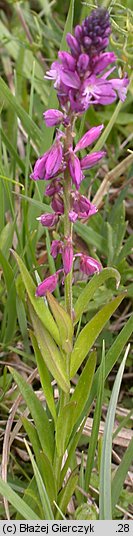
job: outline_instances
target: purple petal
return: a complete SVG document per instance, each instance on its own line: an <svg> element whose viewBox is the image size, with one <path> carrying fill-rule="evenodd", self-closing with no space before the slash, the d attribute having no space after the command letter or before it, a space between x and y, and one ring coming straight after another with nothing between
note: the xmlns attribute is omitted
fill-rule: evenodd
<svg viewBox="0 0 133 536"><path fill-rule="evenodd" d="M59 59L62 61L62 64L65 69L69 69L71 71L75 71L76 65L76 61L70 53L63 51L59 51L58 54Z"/></svg>
<svg viewBox="0 0 133 536"><path fill-rule="evenodd" d="M39 217L37 219L42 225L48 227L52 227L57 223L58 219L58 218L57 214L53 213L52 214L48 213L47 214L43 214Z"/></svg>
<svg viewBox="0 0 133 536"><path fill-rule="evenodd" d="M50 127L55 126L62 122L63 120L63 113L61 111L54 109L50 109L48 110L44 113L43 114L44 119L46 124L46 126Z"/></svg>
<svg viewBox="0 0 133 536"><path fill-rule="evenodd" d="M68 240L67 244L64 246L62 254L63 264L65 275L66 275L71 271L73 262L73 249L71 241Z"/></svg>
<svg viewBox="0 0 133 536"><path fill-rule="evenodd" d="M83 256L80 256L80 270L87 275L92 275L96 272L98 272L98 273L102 270L102 266L97 260L85 255L81 255Z"/></svg>
<svg viewBox="0 0 133 536"><path fill-rule="evenodd" d="M72 177L72 180L76 187L78 189L82 180L82 173L80 164L80 160L78 158L74 153L75 152L71 151L70 156L68 161L68 165L71 177Z"/></svg>
<svg viewBox="0 0 133 536"><path fill-rule="evenodd" d="M84 149L95 141L99 136L101 132L104 127L104 125L102 124L97 127L94 127L92 128L87 132L85 134L80 140L77 144L75 148L74 152L78 152L76 151L80 150Z"/></svg>
<svg viewBox="0 0 133 536"><path fill-rule="evenodd" d="M80 80L80 79L76 71L75 72L69 71L62 71L61 75L61 79L63 83L64 84L69 87L72 88L77 89L79 88L81 83Z"/></svg>
<svg viewBox="0 0 133 536"><path fill-rule="evenodd" d="M59 252L60 254L62 250L62 245L63 243L59 240L53 240L51 246L51 255L54 257L52 258L56 258Z"/></svg>
<svg viewBox="0 0 133 536"><path fill-rule="evenodd" d="M88 169L96 165L100 159L101 160L106 154L105 151L100 151L98 152L93 153L89 155L88 155L81 159L81 168L84 169Z"/></svg>
<svg viewBox="0 0 133 536"><path fill-rule="evenodd" d="M48 179L54 175L58 172L61 166L62 162L63 151L62 150L62 145L60 141L58 140L57 140L50 150L49 155L46 162L46 174L45 178Z"/></svg>
<svg viewBox="0 0 133 536"><path fill-rule="evenodd" d="M39 285L36 290L36 296L39 297L45 296L48 291L51 292L53 292L55 289L57 285L58 279L58 273L55 273L47 278L40 284Z"/></svg>

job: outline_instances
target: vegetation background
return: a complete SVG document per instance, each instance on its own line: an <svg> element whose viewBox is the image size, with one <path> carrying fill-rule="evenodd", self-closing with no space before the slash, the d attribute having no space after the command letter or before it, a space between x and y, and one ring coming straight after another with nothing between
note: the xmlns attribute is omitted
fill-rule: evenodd
<svg viewBox="0 0 133 536"><path fill-rule="evenodd" d="M32 276L36 272L41 279L55 271L54 262L50 255L50 242L53 234L40 228L36 219L42 211L50 211L42 182L35 186L29 177L36 158L48 148L52 141L53 129L46 129L41 115L47 108L56 107L56 96L48 81L43 78L49 65L56 59L58 50L65 47L65 34L75 25L84 19L97 3L65 0L28 0L0 0L0 106L1 112L0 135L0 264L1 268L0 293L1 300L0 309L1 332L0 337L0 363L1 367L0 382L0 443L3 480L8 481L7 495L9 505L3 503L3 496L7 490L1 485L0 519L4 519L9 513L13 520L20 505L13 501L12 491L16 492L18 499L24 497L33 473L32 465L24 441L27 436L21 420L21 414L28 415L24 401L12 411L19 390L15 385L8 366L12 365L27 380L31 374L35 392L41 396L41 389L39 377L36 371L36 361L29 334L30 324L22 279L15 262L10 253L10 248L16 249ZM124 354L124 347L132 331L130 327L133 295L133 281L132 252L133 241L132 228L133 131L133 86L132 75L133 53L133 23L132 0L113 1L105 0L97 5L109 8L111 14L112 30L110 45L118 57L118 69L120 77L126 70L131 81L126 102L89 110L78 125L81 136L88 127L104 123L105 130L97 144L97 148L106 147L107 154L106 163L99 168L97 173L92 169L82 185L82 193L89 194L99 209L97 217L89 220L89 224L75 223L75 245L91 255L96 252L104 267L114 266L119 271L121 278L120 289L126 288L125 298L103 330L96 342L97 355L99 364L104 341L104 345L107 352L116 339L117 335L125 328L127 334L123 341L123 349L105 384L100 427L100 437L96 447L94 469L91 475L88 502L89 514L82 513L86 503L86 494L84 486L84 469L95 407L95 400L91 409L90 417L77 449L77 462L80 468L78 484L75 497L69 505L67 516L73 519L75 515L83 520L83 515L90 515L90 520L98 516L99 468L101 456L101 439L114 381ZM120 482L117 505L113 514L114 519L118 518L133 519L133 497L131 493L133 474L131 463L131 446L133 445L132 416L133 375L131 346L128 346L126 365L116 410L115 424L117 428L117 434L113 441L112 460L112 471L114 475L129 445L130 449L119 476ZM90 303L89 309L82 317L82 327L105 304L112 298L116 284L111 280L97 289ZM79 280L79 273L73 288L75 302L85 285L85 280ZM63 303L62 289L57 288L54 295ZM30 504L37 502L38 498L32 490Z"/></svg>

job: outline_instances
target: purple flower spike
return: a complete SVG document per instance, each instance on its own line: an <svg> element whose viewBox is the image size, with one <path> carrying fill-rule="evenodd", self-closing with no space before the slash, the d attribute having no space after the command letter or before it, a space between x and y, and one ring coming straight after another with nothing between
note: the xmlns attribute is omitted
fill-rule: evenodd
<svg viewBox="0 0 133 536"><path fill-rule="evenodd" d="M78 190L81 182L83 177L80 164L80 161L77 156L76 156L72 150L71 149L69 158L68 162L68 165L71 177L72 177L72 180L75 185Z"/></svg>
<svg viewBox="0 0 133 536"><path fill-rule="evenodd" d="M96 272L99 273L102 269L102 265L95 259L94 259L91 257L81 254L79 254L81 258L80 259L80 269L84 274L88 275L92 275Z"/></svg>
<svg viewBox="0 0 133 536"><path fill-rule="evenodd" d="M72 34L68 33L66 37L66 40L69 47L73 56L75 57L73 58L77 58L79 55L81 51L80 45L79 44L77 40Z"/></svg>
<svg viewBox="0 0 133 536"><path fill-rule="evenodd" d="M106 155L105 151L98 151L100 152L96 152L88 155L81 159L81 168L84 169L88 169L96 165L99 161L100 160Z"/></svg>
<svg viewBox="0 0 133 536"><path fill-rule="evenodd" d="M49 227L49 228L54 226L54 224L55 226L58 220L58 215L54 213L46 213L48 214L43 214L39 217L36 219L44 226Z"/></svg>
<svg viewBox="0 0 133 536"><path fill-rule="evenodd" d="M48 291L52 293L55 289L57 285L58 279L58 277L59 271L45 279L37 288L35 293L36 297L41 297L46 295Z"/></svg>
<svg viewBox="0 0 133 536"><path fill-rule="evenodd" d="M68 239L67 242L64 247L62 253L63 264L65 275L66 275L71 272L73 261L73 250L72 243L70 239Z"/></svg>
<svg viewBox="0 0 133 536"><path fill-rule="evenodd" d="M63 113L60 111L56 109L50 109L43 113L43 116L47 127L51 127L55 126L59 124L63 121Z"/></svg>
<svg viewBox="0 0 133 536"><path fill-rule="evenodd" d="M76 151L80 150L84 149L95 141L99 136L101 132L104 127L104 125L102 124L97 127L92 128L88 131L85 134L80 140L77 144L75 148L74 152L78 152Z"/></svg>
<svg viewBox="0 0 133 536"><path fill-rule="evenodd" d="M51 178L52 177L57 174L62 165L62 159L63 155L62 144L59 139L57 139L54 145L50 149L48 157L46 161L46 172L45 176L46 180Z"/></svg>
<svg viewBox="0 0 133 536"><path fill-rule="evenodd" d="M59 240L53 240L51 246L51 254L53 258L56 258L58 254L62 252L62 247L63 243Z"/></svg>

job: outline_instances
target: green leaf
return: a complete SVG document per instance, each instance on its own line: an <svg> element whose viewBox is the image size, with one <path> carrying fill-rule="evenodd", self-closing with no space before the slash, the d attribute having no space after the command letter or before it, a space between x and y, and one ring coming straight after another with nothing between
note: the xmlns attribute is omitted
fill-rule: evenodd
<svg viewBox="0 0 133 536"><path fill-rule="evenodd" d="M53 295L48 292L47 293L47 299L52 312L57 324L59 330L62 349L67 353L72 351L72 347L73 327L72 322L70 317L66 311L64 309L53 296Z"/></svg>
<svg viewBox="0 0 133 536"><path fill-rule="evenodd" d="M25 287L29 297L31 303L35 310L37 315L40 319L42 323L48 330L54 338L56 341L58 345L60 341L60 339L58 329L54 320L50 312L43 299L41 298L36 298L35 295L36 287L29 273L22 260L18 255L17 253L13 251L13 254L17 262L22 278Z"/></svg>
<svg viewBox="0 0 133 536"><path fill-rule="evenodd" d="M68 444L69 439L73 429L73 427L75 420L75 410L76 402L70 402L64 406L61 410L57 420L56 429L56 444L58 455L58 456L62 456L64 453Z"/></svg>
<svg viewBox="0 0 133 536"><path fill-rule="evenodd" d="M118 501L126 476L132 462L133 458L133 439L132 439L129 444L123 456L122 460L115 473L112 483L112 509L114 509L116 504L118 503Z"/></svg>
<svg viewBox="0 0 133 536"><path fill-rule="evenodd" d="M120 277L119 273L116 269L112 268L104 268L99 274L95 274L89 283L88 283L80 294L79 298L77 300L74 308L76 317L74 320L75 325L78 321L83 312L84 312L88 309L88 305L93 296L95 292L106 280L111 278L115 278L117 282L117 288L118 288L120 281Z"/></svg>
<svg viewBox="0 0 133 536"><path fill-rule="evenodd" d="M65 362L59 350L51 336L48 332L44 327L42 323L39 319L34 310L31 304L29 303L30 314L34 329L36 338L43 358L45 363L53 376L56 380L59 385L63 390L64 392L68 392L70 387L69 381L66 370Z"/></svg>
<svg viewBox="0 0 133 536"><path fill-rule="evenodd" d="M77 339L73 350L71 356L70 373L70 377L73 377L89 351L100 333L107 322L111 316L117 308L125 296L125 293L121 294L109 303L103 307L101 311L98 312L87 324L82 330Z"/></svg>
<svg viewBox="0 0 133 536"><path fill-rule="evenodd" d="M111 464L112 442L112 438L116 407L118 399L120 387L124 370L126 360L127 356L127 349L125 355L120 366L116 377L111 396L105 423L104 433L102 447L101 463L100 472L99 498L99 519L103 520L112 519L112 514L111 491Z"/></svg>
<svg viewBox="0 0 133 536"><path fill-rule="evenodd" d="M4 256L1 250L0 251L0 263L2 267L7 290L7 299L6 304L4 309L4 313L3 322L1 328L1 338L5 344L9 343L12 340L16 326L16 290L14 280L14 273L9 263L5 257Z"/></svg>
<svg viewBox="0 0 133 536"><path fill-rule="evenodd" d="M105 367L105 356L103 355L102 361L100 367L99 377L98 380L97 399L94 414L92 430L90 439L89 444L87 458L85 472L85 491L88 493L91 474L94 462L95 452L98 439L99 427L101 415L103 396L104 389Z"/></svg>
<svg viewBox="0 0 133 536"><path fill-rule="evenodd" d="M85 242L88 246L92 245L94 247L103 254L103 251L106 252L106 241L104 237L99 233L93 230L91 226L86 224L83 224L79 221L74 224L74 228L78 236L80 236Z"/></svg>
<svg viewBox="0 0 133 536"><path fill-rule="evenodd" d="M69 478L66 484L62 490L59 495L58 501L58 505L61 511L65 514L67 509L67 507L74 492L78 481L78 475L76 475L72 473ZM54 517L57 519L55 520L60 519L60 512L57 512L56 516Z"/></svg>
<svg viewBox="0 0 133 536"><path fill-rule="evenodd" d="M133 314L128 320L124 327L121 331L108 351L106 355L105 366L105 379L106 379L113 368L126 344L133 331ZM85 413L88 414L88 411L97 393L98 383L99 379L100 367L99 367L94 376L94 380L93 382L91 391L87 401L85 409ZM85 414L81 414L81 419L83 419ZM80 421L79 424L80 426Z"/></svg>
<svg viewBox="0 0 133 536"><path fill-rule="evenodd" d="M7 223L1 232L0 237L0 248L4 256L8 259L10 254L10 248L12 245L14 230L14 223Z"/></svg>
<svg viewBox="0 0 133 536"><path fill-rule="evenodd" d="M36 338L33 332L30 331L30 335L35 354L38 369L40 377L40 379L43 390L46 400L48 406L51 413L53 417L54 421L56 421L56 411L53 393L53 389L51 383L51 377L49 373L48 369L45 363L39 348L37 342Z"/></svg>
<svg viewBox="0 0 133 536"><path fill-rule="evenodd" d="M39 400L31 387L19 373L15 370L9 367L10 372L11 372L14 379L17 384L24 399L29 409L37 429L40 442L42 448L48 457L50 461L52 461L53 455L54 444L53 443L53 436L48 418L46 412L43 408L42 404Z"/></svg>
<svg viewBox="0 0 133 536"><path fill-rule="evenodd" d="M71 398L71 402L75 402L74 420L74 424L76 423L79 417L83 410L87 400L92 384L94 374L96 365L96 353L94 350L90 355L84 368L79 378L73 394Z"/></svg>
<svg viewBox="0 0 133 536"><path fill-rule="evenodd" d="M27 449L32 465L36 481L39 493L43 511L44 517L44 519L49 520L55 519L53 517L53 513L51 507L48 495L47 494L46 489L41 476L38 468L33 456L30 448L27 442L25 440L25 442Z"/></svg>
<svg viewBox="0 0 133 536"><path fill-rule="evenodd" d="M18 494L13 491L9 484L3 481L1 477L0 478L0 491L1 495L7 499L13 506L15 509L15 511L20 512L20 513L26 521L27 520L38 520L39 518L33 510L28 506L24 500L20 498Z"/></svg>
<svg viewBox="0 0 133 536"><path fill-rule="evenodd" d="M22 422L27 434L29 438L36 458L36 462L43 481L44 481L46 488L47 493L51 503L51 505L56 498L57 491L56 488L55 476L54 475L52 466L48 458L41 449L41 445L38 436L37 431L34 426L27 418L23 417L22 418Z"/></svg>
<svg viewBox="0 0 133 536"><path fill-rule="evenodd" d="M29 115L19 103L16 97L11 92L7 85L1 77L0 78L0 97L7 102L10 106L16 113L22 122L23 125L26 131L29 136L37 145L39 147L42 139L42 134L40 130L36 125Z"/></svg>

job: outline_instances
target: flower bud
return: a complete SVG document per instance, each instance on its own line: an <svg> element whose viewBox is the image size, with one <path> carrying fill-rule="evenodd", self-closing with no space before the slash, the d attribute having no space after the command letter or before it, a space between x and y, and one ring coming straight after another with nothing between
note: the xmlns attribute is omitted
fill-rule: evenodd
<svg viewBox="0 0 133 536"><path fill-rule="evenodd" d="M59 124L63 121L63 113L61 111L54 109L50 109L43 113L43 116L47 127L51 127L55 126Z"/></svg>
<svg viewBox="0 0 133 536"><path fill-rule="evenodd" d="M53 240L51 246L51 254L53 258L56 258L58 254L62 252L62 245L63 243L59 240Z"/></svg>
<svg viewBox="0 0 133 536"><path fill-rule="evenodd" d="M80 164L80 161L77 156L76 156L72 150L71 149L69 158L68 162L68 165L71 177L72 177L72 180L75 185L78 190L81 182L83 177Z"/></svg>
<svg viewBox="0 0 133 536"><path fill-rule="evenodd" d="M36 297L40 297L45 296L48 291L51 292L53 292L55 289L57 285L58 279L58 273L55 273L47 278L40 284L39 285L36 290L36 294L35 292Z"/></svg>
<svg viewBox="0 0 133 536"><path fill-rule="evenodd" d="M96 165L99 161L100 160L106 155L105 151L98 151L100 152L96 152L88 155L81 159L81 168L84 169L88 169Z"/></svg>
<svg viewBox="0 0 133 536"><path fill-rule="evenodd" d="M53 213L45 213L47 214L43 214L39 217L36 219L44 226L49 227L49 228L54 226L54 224L55 226L58 220L58 218L57 214Z"/></svg>
<svg viewBox="0 0 133 536"><path fill-rule="evenodd" d="M63 264L65 275L66 275L71 271L73 262L73 249L72 244L70 239L69 238L67 242L64 246L62 253Z"/></svg>
<svg viewBox="0 0 133 536"><path fill-rule="evenodd" d="M90 257L86 255L82 254L77 256L80 256L80 269L84 274L89 275L89 276L94 274L95 272L99 273L102 269L102 266L97 260Z"/></svg>
<svg viewBox="0 0 133 536"><path fill-rule="evenodd" d="M99 136L104 126L102 123L100 126L94 127L87 131L84 135L79 141L76 146L74 152L76 152L80 150L84 149L88 146L92 144Z"/></svg>
<svg viewBox="0 0 133 536"><path fill-rule="evenodd" d="M55 176L61 167L62 163L62 159L63 155L62 145L59 139L57 139L53 146L50 149L48 157L46 161L46 172L45 176L46 180L51 178L51 177Z"/></svg>
<svg viewBox="0 0 133 536"><path fill-rule="evenodd" d="M72 34L68 33L66 37L66 40L69 47L73 56L76 58L77 58L81 51L80 45L79 44L77 40Z"/></svg>
<svg viewBox="0 0 133 536"><path fill-rule="evenodd" d="M76 61L70 53L63 51L59 51L58 54L59 59L62 61L62 64L65 69L69 69L71 71L75 71L76 65Z"/></svg>
<svg viewBox="0 0 133 536"><path fill-rule="evenodd" d="M64 214L64 204L61 198L58 194L55 194L52 201L51 205L54 211L58 214Z"/></svg>

